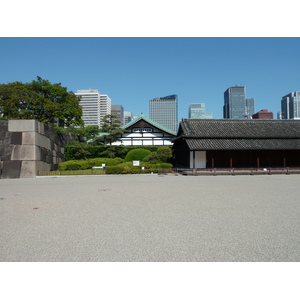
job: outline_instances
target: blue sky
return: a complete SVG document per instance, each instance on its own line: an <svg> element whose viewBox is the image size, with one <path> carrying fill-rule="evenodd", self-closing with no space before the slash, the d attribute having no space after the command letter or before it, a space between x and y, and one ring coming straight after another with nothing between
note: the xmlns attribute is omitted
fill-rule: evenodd
<svg viewBox="0 0 300 300"><path fill-rule="evenodd" d="M281 97L291 92L300 90L300 37L274 37L166 37L84 37L80 38L50 37L0 37L0 83L4 83L16 81L29 82L39 76L53 83L60 83L71 91L75 92L80 89L97 89L103 94L108 94L112 100L112 104L121 104L126 111L130 111L137 116L142 112L149 117L149 100L157 97L178 94L179 120L188 116L188 103L206 103L206 112L212 112L214 118L222 118L223 93L229 86L240 85L246 86L246 97L255 98L256 104L255 110L266 109L273 112L275 117L280 107Z"/></svg>

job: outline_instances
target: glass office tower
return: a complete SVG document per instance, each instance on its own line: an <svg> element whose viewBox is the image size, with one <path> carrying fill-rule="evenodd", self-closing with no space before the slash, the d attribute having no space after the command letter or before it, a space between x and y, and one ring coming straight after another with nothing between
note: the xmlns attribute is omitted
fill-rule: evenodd
<svg viewBox="0 0 300 300"><path fill-rule="evenodd" d="M209 113L205 112L205 103L191 103L189 107L189 118L198 119L212 119L212 113Z"/></svg>
<svg viewBox="0 0 300 300"><path fill-rule="evenodd" d="M243 86L235 86L233 87L229 87L224 93L223 118L228 119L250 119L255 112L255 100L254 98L250 98L246 99L246 88Z"/></svg>
<svg viewBox="0 0 300 300"><path fill-rule="evenodd" d="M122 105L111 105L111 114L116 116L118 118L116 119L120 121L120 126L126 125L125 124L124 109Z"/></svg>
<svg viewBox="0 0 300 300"><path fill-rule="evenodd" d="M281 105L281 115L282 119L300 119L300 93L299 91L297 92L293 92L283 97L282 96Z"/></svg>
<svg viewBox="0 0 300 300"><path fill-rule="evenodd" d="M177 132L178 124L178 96L176 95L168 95L170 96L162 97L158 97L151 100L149 102L150 119L158 123L175 132Z"/></svg>
<svg viewBox="0 0 300 300"><path fill-rule="evenodd" d="M251 116L255 114L255 102L254 98L246 98L246 102L245 117L246 119L250 119L253 117Z"/></svg>

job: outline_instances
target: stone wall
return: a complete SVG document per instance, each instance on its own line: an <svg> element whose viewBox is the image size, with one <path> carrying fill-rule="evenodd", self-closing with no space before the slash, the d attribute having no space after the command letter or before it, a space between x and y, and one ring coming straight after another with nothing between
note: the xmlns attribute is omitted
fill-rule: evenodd
<svg viewBox="0 0 300 300"><path fill-rule="evenodd" d="M0 120L0 178L31 178L36 176L39 171L48 171L57 169L57 165L64 160L64 146L70 139L70 137L63 135L57 135L52 127L46 124L41 123L35 120Z"/></svg>

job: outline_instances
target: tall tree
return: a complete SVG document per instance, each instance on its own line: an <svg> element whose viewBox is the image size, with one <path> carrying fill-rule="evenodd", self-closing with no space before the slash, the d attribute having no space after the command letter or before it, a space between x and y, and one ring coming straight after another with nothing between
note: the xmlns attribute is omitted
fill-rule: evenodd
<svg viewBox="0 0 300 300"><path fill-rule="evenodd" d="M111 145L114 142L119 140L120 139L120 135L124 134L124 129L120 128L121 122L121 121L117 119L117 116L110 114L103 117L102 122L101 132L106 133L106 134L96 138L95 140L96 142L100 142Z"/></svg>
<svg viewBox="0 0 300 300"><path fill-rule="evenodd" d="M27 119L31 118L33 112L32 112L30 103L31 101L28 84L24 84L18 81L12 83L4 84L0 84L0 116L6 117L10 119Z"/></svg>
<svg viewBox="0 0 300 300"><path fill-rule="evenodd" d="M0 84L0 116L18 119L35 119L41 122L55 124L62 127L71 125L78 126L83 125L82 117L82 109L80 105L78 97L72 92L68 92L66 87L62 87L60 83L51 84L48 80L45 80L38 76L36 81L35 79L30 83L15 82L6 84Z"/></svg>

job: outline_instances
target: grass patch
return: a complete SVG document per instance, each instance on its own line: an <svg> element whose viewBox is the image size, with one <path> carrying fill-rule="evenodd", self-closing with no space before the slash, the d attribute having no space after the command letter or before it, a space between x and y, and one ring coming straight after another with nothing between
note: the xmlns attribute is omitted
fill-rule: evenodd
<svg viewBox="0 0 300 300"><path fill-rule="evenodd" d="M61 170L53 171L40 171L38 172L38 176L57 176L78 175L102 175L106 172L101 169L92 170L94 169L89 169L87 170L71 170L59 171Z"/></svg>

